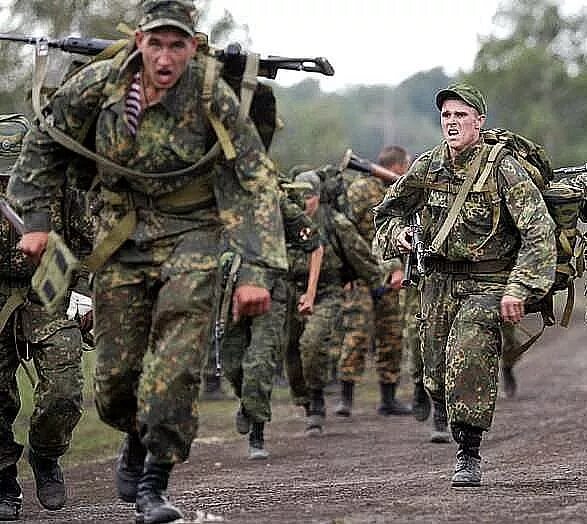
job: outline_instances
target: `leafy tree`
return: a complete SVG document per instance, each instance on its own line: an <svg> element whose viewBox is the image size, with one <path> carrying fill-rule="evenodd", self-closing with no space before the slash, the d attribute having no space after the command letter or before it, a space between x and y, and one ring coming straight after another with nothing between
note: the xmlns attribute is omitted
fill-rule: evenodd
<svg viewBox="0 0 587 524"><path fill-rule="evenodd" d="M587 154L587 141L583 129L587 110L583 102L587 79L585 38L587 34L587 12L584 8L580 13L564 16L558 4L551 0L513 0L498 11L494 20L506 28L505 36L492 35L482 40L473 69L465 78L482 88L488 97L489 113L489 124L514 129L545 145L556 164L583 162Z"/></svg>

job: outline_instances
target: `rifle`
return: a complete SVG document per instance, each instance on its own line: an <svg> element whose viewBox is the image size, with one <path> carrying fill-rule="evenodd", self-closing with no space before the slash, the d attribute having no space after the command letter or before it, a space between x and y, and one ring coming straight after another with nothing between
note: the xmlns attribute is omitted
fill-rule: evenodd
<svg viewBox="0 0 587 524"><path fill-rule="evenodd" d="M41 46L58 49L70 53L91 56L97 55L110 46L121 42L121 40L76 37L70 36L62 39L28 36L9 33L0 33L0 41L7 41L23 43L27 45ZM270 55L260 59L258 75L271 79L275 79L279 69L320 73L327 76L334 76L334 69L327 59L323 57L309 58L293 58ZM245 67L246 55L239 44L229 44L225 50L210 50L218 60L222 62L235 76L242 76Z"/></svg>
<svg viewBox="0 0 587 524"><path fill-rule="evenodd" d="M374 163L355 154L351 149L347 149L343 156L338 168L339 172L349 169L370 174L382 180L388 184L391 184L398 180L401 176L386 168L378 164Z"/></svg>
<svg viewBox="0 0 587 524"><path fill-rule="evenodd" d="M218 273L218 281L217 285L218 293L216 299L216 305L213 334L213 340L215 356L215 374L217 377L221 376L222 372L221 346L228 320L228 316L232 300L233 291L236 283L241 262L241 255L230 252L225 252L220 258Z"/></svg>
<svg viewBox="0 0 587 524"><path fill-rule="evenodd" d="M425 264L426 250L425 245L422 239L422 227L420 217L418 213L414 213L410 218L410 232L412 240L412 248L410 253L406 257L404 273L404 278L402 282L402 287L413 287L417 286L420 279L426 273ZM414 265L415 267L415 276L414 273Z"/></svg>
<svg viewBox="0 0 587 524"><path fill-rule="evenodd" d="M578 166L564 167L558 168L553 170L554 176L554 180L558 181L559 180L567 176L580 174L583 173L587 173L587 163Z"/></svg>

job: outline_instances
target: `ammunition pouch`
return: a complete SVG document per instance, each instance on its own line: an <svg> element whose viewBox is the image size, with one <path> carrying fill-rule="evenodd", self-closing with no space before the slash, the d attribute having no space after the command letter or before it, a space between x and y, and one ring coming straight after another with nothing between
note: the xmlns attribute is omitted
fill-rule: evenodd
<svg viewBox="0 0 587 524"><path fill-rule="evenodd" d="M46 309L51 314L56 313L67 295L76 270L79 268L80 263L67 246L62 238L56 233L52 231L49 234L47 246L39 265L36 270L32 278L32 288L38 296Z"/></svg>

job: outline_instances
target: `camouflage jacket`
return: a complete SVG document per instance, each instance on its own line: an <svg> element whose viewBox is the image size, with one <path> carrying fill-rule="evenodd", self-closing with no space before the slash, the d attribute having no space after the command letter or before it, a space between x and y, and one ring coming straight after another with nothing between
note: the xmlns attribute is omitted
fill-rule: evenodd
<svg viewBox="0 0 587 524"><path fill-rule="evenodd" d="M285 246L274 168L249 117L238 120L239 103L235 93L219 78L212 93L212 110L224 124L237 153L235 161L218 161L214 167L209 190L211 199L208 206L174 214L161 210L152 202L159 197L178 191L194 180L193 175L129 177L100 166L98 176L100 190L94 201L97 217L95 244L99 244L111 229L132 209L137 209L137 226L130 239L115 256L122 260L148 263L166 259L166 253L174 252L176 264L172 271L215 268L221 231L225 232L231 248L243 256L239 282L269 287L272 272L286 270ZM216 139L206 117L201 98L204 72L201 62L192 61L180 79L160 102L143 110L136 139L129 131L124 111L126 94L138 65L133 61L113 76L113 61L105 60L88 66L72 77L57 91L44 111L52 116L55 126L77 140L81 139L87 122L96 114L95 151L120 165L145 173L165 173L189 167L198 161ZM37 126L28 136L10 181L9 192L22 208L26 227L31 231L48 231L52 226L49 210L51 203L62 198L66 168L75 155L55 142ZM107 81L109 88L105 97L104 92Z"/></svg>
<svg viewBox="0 0 587 524"><path fill-rule="evenodd" d="M555 227L540 192L520 164L510 155L504 155L482 187L473 186L449 234L437 254L450 261L511 261L512 266L504 293L522 299L540 297L549 290L554 281L556 261ZM473 146L451 161L446 143L420 156L405 176L389 188L384 200L376 209L377 246L382 251L394 251L394 240L408 222L408 218L415 210L421 210L424 229L424 240L429 245L444 222L460 186L466 178L467 170L478 155L482 155L480 173L483 169L490 148L481 142Z"/></svg>
<svg viewBox="0 0 587 524"><path fill-rule="evenodd" d="M369 244L373 242L375 235L375 231L373 209L384 197L386 192L386 186L383 181L371 175L366 175L360 174L354 176L347 189L347 197L350 213L356 224L360 234L366 239ZM401 258L394 258L382 262L385 270L387 272L402 268Z"/></svg>
<svg viewBox="0 0 587 524"><path fill-rule="evenodd" d="M350 271L367 282L374 288L380 286L382 281L382 273L370 252L370 246L358 232L354 224L346 217L329 206L321 204L313 219L319 228L324 250L318 286L319 291L331 285L341 286L346 279L345 275ZM308 262L306 253L300 249L293 248L287 251L290 264L290 276L293 280L305 283L308 271Z"/></svg>

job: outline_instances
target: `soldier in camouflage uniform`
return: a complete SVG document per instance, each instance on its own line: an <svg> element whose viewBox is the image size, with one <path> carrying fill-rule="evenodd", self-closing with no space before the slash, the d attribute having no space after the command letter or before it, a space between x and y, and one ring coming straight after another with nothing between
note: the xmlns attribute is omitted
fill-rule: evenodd
<svg viewBox="0 0 587 524"><path fill-rule="evenodd" d="M293 310L306 286L308 274L306 255L302 250L293 248L288 251L290 266L289 276L292 288L288 313L288 327L286 357L286 369L294 403L306 409L306 434L319 436L322 432L325 418L324 388L329 378L329 348L341 341L342 334L336 331L335 326L338 313L342 305L342 289L345 273L349 269L353 270L372 287L379 286L383 275L370 252L370 247L360 235L350 220L327 205L320 205L320 179L315 172L311 171L297 175L296 181L310 182L314 189L305 193L306 211L320 228L324 250L314 311L310 317L304 317Z"/></svg>
<svg viewBox="0 0 587 524"><path fill-rule="evenodd" d="M249 435L249 458L254 460L259 459L267 459L269 455L264 445L264 425L271 420L271 396L277 361L281 356L281 350L287 303L287 281L283 278L276 278L271 292L272 298L272 307L270 313L254 318L246 318L237 323L231 323L228 328L222 346L223 364L226 375L240 401L240 407L236 416L236 428L239 433ZM313 253L322 250L319 232L310 218L306 216L301 208L284 191L280 200L280 208L283 216L287 249L300 249L314 261ZM312 310L316 291L307 288L303 305L304 309ZM321 256L317 261L319 270Z"/></svg>
<svg viewBox="0 0 587 524"><path fill-rule="evenodd" d="M390 188L384 200L376 209L377 238L376 247L384 257L411 250L408 222L410 215L417 210L422 212L423 238L431 253L426 258L427 274L422 283L422 326L425 384L436 408L447 406L451 429L458 446L453 486L477 486L481 482L480 448L482 433L491 427L497 393L498 364L502 341L502 323L518 323L523 316L526 304L543 296L554 282L556 255L554 225L540 192L528 174L506 149L490 164L489 157L492 147L482 142L481 133L486 113L486 100L479 90L467 84L455 84L437 94L436 103L441 113L441 124L444 140L439 146L421 156L404 177ZM463 199L463 205L453 206L453 201Z"/></svg>
<svg viewBox="0 0 587 524"><path fill-rule="evenodd" d="M103 421L127 434L115 469L118 492L123 501L136 502L136 521L150 524L182 520L182 514L164 497L173 464L187 460L198 425L198 390L211 321L217 262L226 237L227 249L241 254L243 260L233 300L234 319L268 312L274 274L288 269L275 172L249 116L239 116L239 102L233 91L215 74L216 68L204 59L193 60L197 47L192 2L147 0L142 5L142 16L135 34L134 49L125 48L112 58L88 65L59 88L44 111L52 124L36 128L29 134L11 179L9 191L22 207L28 232L21 241L24 253L37 259L46 247L47 233L52 226L48 213L49 203L60 200L65 168L74 156L71 144L53 130L58 129L77 142L95 143L98 172L91 203L98 220L94 253L104 255L93 262L97 268L94 279L95 334L97 357L95 382L96 404ZM216 141L216 136L222 136L220 154L212 161L198 162ZM95 121L95 142L83 136Z"/></svg>
<svg viewBox="0 0 587 524"><path fill-rule="evenodd" d="M345 299L343 308L344 336L339 366L339 374L341 381L341 400L335 410L336 415L350 417L355 384L364 373L366 355L375 343L376 368L379 378L381 397L378 413L385 415L407 415L411 413L410 408L404 405L396 398L397 386L399 381L402 356L402 332L403 314L400 305L400 288L403 277L402 260L396 259L384 265L384 270L389 275L386 282L379 282L375 288L369 287L365 280L357 279L345 287ZM375 234L373 223L372 208L383 199L387 185L381 180L372 175L359 174L353 177L347 189L347 197L350 213L361 235L370 245ZM389 146L379 156L379 164L399 175L403 175L409 167L409 157L405 149L398 146Z"/></svg>
<svg viewBox="0 0 587 524"><path fill-rule="evenodd" d="M67 319L64 306L55 314L47 313L30 287L30 283L34 268L17 248L18 234L3 216L0 220L0 397L0 418L2 422L0 448L0 520L17 520L22 503L22 494L17 479L17 463L24 447L14 440L13 425L20 408L20 396L15 375L20 365L27 366L26 361L32 361L38 378L34 391L34 407L30 422L28 438L29 446L28 458L35 477L38 499L45 509L56 510L64 506L66 498L63 476L58 460L68 450L73 430L81 418L83 377L81 365L82 339L78 323ZM4 124L21 124L28 123L22 116L10 115ZM8 139L17 141L18 150L25 135L21 133L3 137L3 145ZM2 174L0 180L0 191L4 194L9 176ZM14 160L3 156L1 169L5 171ZM10 152L18 155L16 146ZM61 223L55 226L62 232ZM75 221L76 215L69 218Z"/></svg>

